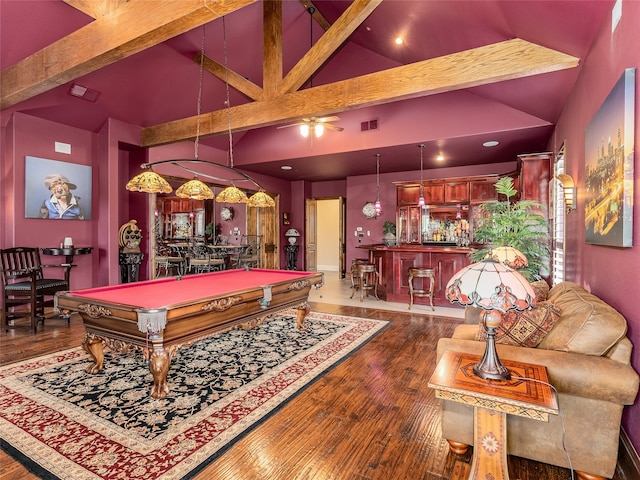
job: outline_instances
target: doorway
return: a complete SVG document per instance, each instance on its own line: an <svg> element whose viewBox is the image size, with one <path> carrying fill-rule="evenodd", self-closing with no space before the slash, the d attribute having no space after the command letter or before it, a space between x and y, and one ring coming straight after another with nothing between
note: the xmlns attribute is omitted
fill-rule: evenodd
<svg viewBox="0 0 640 480"><path fill-rule="evenodd" d="M334 272L342 279L345 275L345 256L344 219L345 203L342 197L316 200L308 200L306 207L307 224L305 240L305 264L307 270Z"/></svg>

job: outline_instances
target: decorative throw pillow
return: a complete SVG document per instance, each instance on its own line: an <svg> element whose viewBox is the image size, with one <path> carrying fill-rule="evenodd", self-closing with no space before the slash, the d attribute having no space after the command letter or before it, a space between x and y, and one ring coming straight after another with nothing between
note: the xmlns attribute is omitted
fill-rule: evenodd
<svg viewBox="0 0 640 480"><path fill-rule="evenodd" d="M546 301L549 293L549 287L548 283L544 280L538 280L530 283L532 288L535 293L536 303Z"/></svg>
<svg viewBox="0 0 640 480"><path fill-rule="evenodd" d="M502 322L496 329L496 343L528 347L536 347L553 327L560 316L560 312L550 301L543 301L538 303L536 307L529 310L522 311L512 310L505 313ZM485 329L481 320L476 340L484 341L486 337Z"/></svg>

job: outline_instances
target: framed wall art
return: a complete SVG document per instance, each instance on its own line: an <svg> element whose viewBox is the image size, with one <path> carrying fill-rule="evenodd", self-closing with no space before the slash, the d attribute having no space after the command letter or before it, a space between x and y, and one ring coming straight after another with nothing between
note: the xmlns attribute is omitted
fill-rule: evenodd
<svg viewBox="0 0 640 480"><path fill-rule="evenodd" d="M635 68L630 68L625 70L587 127L585 134L585 182L584 191L585 213L585 241L592 244L619 247L632 247L634 171L634 142Z"/></svg>
<svg viewBox="0 0 640 480"><path fill-rule="evenodd" d="M46 159L29 156L25 156L25 218L84 220L91 220L92 202L92 167L90 166Z"/></svg>

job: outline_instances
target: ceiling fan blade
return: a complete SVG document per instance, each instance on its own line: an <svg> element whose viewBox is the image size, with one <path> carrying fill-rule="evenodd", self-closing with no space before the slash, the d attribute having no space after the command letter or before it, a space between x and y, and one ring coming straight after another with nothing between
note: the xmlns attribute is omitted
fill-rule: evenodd
<svg viewBox="0 0 640 480"><path fill-rule="evenodd" d="M323 124L325 128L326 128L337 131L343 131L344 129L345 128L341 127L331 124L327 123L328 124Z"/></svg>
<svg viewBox="0 0 640 480"><path fill-rule="evenodd" d="M283 125L278 126L277 129L279 129L291 127L303 125L307 122L298 122L300 123L295 123L291 124Z"/></svg>
<svg viewBox="0 0 640 480"><path fill-rule="evenodd" d="M339 117L335 116L331 116L327 117L315 118L316 122L324 123L329 122L333 122L338 121L341 119Z"/></svg>

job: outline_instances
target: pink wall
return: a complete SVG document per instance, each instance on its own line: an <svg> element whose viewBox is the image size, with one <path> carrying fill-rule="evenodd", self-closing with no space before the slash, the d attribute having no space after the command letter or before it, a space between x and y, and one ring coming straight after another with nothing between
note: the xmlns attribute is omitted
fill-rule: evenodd
<svg viewBox="0 0 640 480"><path fill-rule="evenodd" d="M640 276L637 271L640 266L640 217L637 210L640 206L640 169L636 161L634 178L635 187L634 202L636 211L634 216L633 237L634 246L630 248L615 248L585 244L584 209L585 129L625 69L640 66L640 37L637 32L640 21L640 1L624 1L622 19L615 32L611 33L610 22L605 21L603 27L586 58L581 62L582 70L557 126L554 142L549 149L555 151L565 142L567 171L577 183L577 209L567 217L567 243L568 279L579 283L610 304L624 315L628 323L628 335L635 347L632 354L632 363L636 371L640 372L640 317L635 296L640 290ZM640 404L636 401L635 405L627 407L622 423L636 449L640 451ZM635 149L637 153L640 138L640 123L638 119L640 92L640 70L636 70L635 101Z"/></svg>
<svg viewBox="0 0 640 480"><path fill-rule="evenodd" d="M192 158L193 144L188 143L148 150L139 149L140 127L109 119L97 134L16 112L2 129L3 149L2 154L0 196L2 203L0 211L0 247L5 248L18 245L43 247L58 246L64 237L71 236L77 246L93 246L93 254L75 258L73 262L79 266L72 271L71 288L78 289L120 282L118 232L121 225L135 218L144 235L141 249L145 254L141 279L148 278L150 195L128 192L123 187L130 177L140 172L140 163L171 158ZM84 221L72 220L59 221L24 218L25 178L25 159L26 155L77 164L91 165L93 169L92 218ZM291 186L289 182L259 175L252 175L267 191L279 193L281 211L291 211ZM226 153L201 145L200 157L222 163L226 162ZM71 155L55 153L54 141L71 144ZM43 263L60 263L60 259L43 256ZM238 225L244 232L243 217L235 220ZM281 252L281 265L285 264L284 252ZM43 184L43 198L48 194ZM297 220L303 219L304 209Z"/></svg>
<svg viewBox="0 0 640 480"><path fill-rule="evenodd" d="M5 141L2 159L3 198L0 222L3 230L0 240L0 247L5 248L14 246L43 247L58 247L65 237L72 237L75 246L94 246L93 228L97 222L98 209L94 200L91 220L57 220L25 218L25 175L30 175L25 170L25 156L29 156L84 165L92 165L95 154L95 139L93 133L58 124L20 113L15 113L5 128L3 135ZM91 287L94 268L93 254L74 257L74 262L77 266L71 272L71 287L75 289ZM67 154L55 152L54 145L55 141L71 144L71 153ZM42 263L57 264L64 263L62 257L41 256ZM93 195L96 199L97 184L95 172L93 172ZM42 200L46 198L49 192L42 183ZM47 271L48 277L59 276L53 271Z"/></svg>

